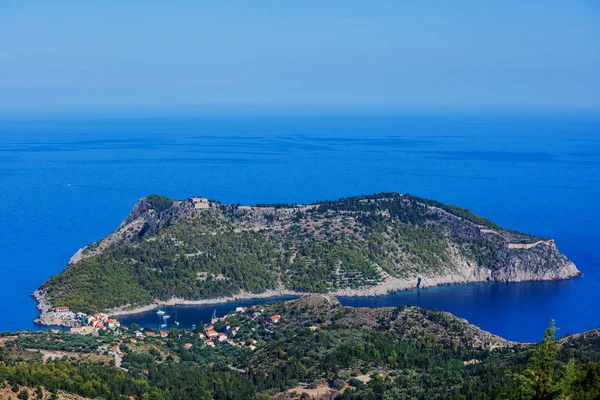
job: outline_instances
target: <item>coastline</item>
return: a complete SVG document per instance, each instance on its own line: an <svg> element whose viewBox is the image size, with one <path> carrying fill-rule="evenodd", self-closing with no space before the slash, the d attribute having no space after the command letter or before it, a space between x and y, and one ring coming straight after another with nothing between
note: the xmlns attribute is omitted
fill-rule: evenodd
<svg viewBox="0 0 600 400"><path fill-rule="evenodd" d="M207 299L193 300L188 300L180 298L174 298L164 301L158 301L152 304L130 308L132 306L124 306L106 310L106 313L112 317L118 316L138 314L154 310L161 306L188 305L200 305L223 304L229 303L242 300L263 299L292 296L299 297L310 293L299 292L283 289L271 290L260 293L256 293L242 292L233 296L219 297Z"/></svg>
<svg viewBox="0 0 600 400"><path fill-rule="evenodd" d="M33 322L34 325L42 326L67 328L76 327L80 325L79 321L65 320L57 319L50 317L49 312L52 308L51 304L46 300L45 294L42 290L38 289L31 294L34 299L38 303L36 307L40 314Z"/></svg>
<svg viewBox="0 0 600 400"><path fill-rule="evenodd" d="M433 288L440 286L459 285L490 282L501 282L514 283L536 281L553 281L576 278L583 275L571 261L562 266L560 274L536 276L528 274L501 276L496 275L490 270L485 268L466 266L452 274L437 276L426 276L402 279L387 275L385 279L377 285L350 289L340 289L325 293L338 297L381 297L402 291ZM103 311L112 317L137 314L154 310L161 306L187 305L191 306L196 305L224 304L242 300L265 299L290 296L298 297L312 293L295 291L282 288L277 289L270 289L261 293L251 293L243 291L235 295L196 300L188 300L180 298L173 298L164 301L158 300L151 304L136 306L127 305L110 309ZM40 316L33 322L37 325L70 327L75 326L69 321L56 320L48 317L48 312L51 308L43 292L38 289L31 295L38 303L37 308L40 312Z"/></svg>

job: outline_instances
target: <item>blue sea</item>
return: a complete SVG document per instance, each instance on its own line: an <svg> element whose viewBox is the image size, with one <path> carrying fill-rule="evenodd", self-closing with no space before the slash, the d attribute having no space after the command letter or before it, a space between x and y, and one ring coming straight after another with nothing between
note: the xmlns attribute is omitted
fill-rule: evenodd
<svg viewBox="0 0 600 400"><path fill-rule="evenodd" d="M37 312L30 294L45 280L61 271L75 250L114 231L139 198L156 192L175 198L203 196L231 203L306 202L383 191L410 193L465 207L508 228L556 239L558 248L574 261L585 276L568 281L508 284L500 283L453 286L405 292L378 298L345 298L344 304L356 306L386 306L414 304L451 312L487 330L513 340L536 341L549 321L554 318L561 334L581 332L600 326L600 115L577 113L462 112L458 111L361 115L229 116L136 117L6 118L0 119L0 302L2 306L0 330L31 329ZM190 325L211 316L215 306L170 308L169 313L181 314L182 323ZM148 324L156 324L153 313L126 318ZM220 305L217 313L225 313L237 304Z"/></svg>

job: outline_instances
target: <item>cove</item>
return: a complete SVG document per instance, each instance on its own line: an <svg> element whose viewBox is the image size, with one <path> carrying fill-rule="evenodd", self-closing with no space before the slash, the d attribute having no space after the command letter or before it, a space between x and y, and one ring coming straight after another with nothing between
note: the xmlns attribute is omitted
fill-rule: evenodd
<svg viewBox="0 0 600 400"><path fill-rule="evenodd" d="M573 281L552 281L546 282L502 283L478 283L461 285L441 286L432 288L403 291L384 296L364 297L339 297L340 302L345 306L358 307L396 307L402 305L412 305L449 312L467 320L483 329L507 339L522 342L533 342L539 340L542 332L549 322L548 316L551 315L565 326L572 326L575 322L569 316L559 312L556 306L550 299L559 291L567 290L573 285ZM169 306L164 310L171 317L165 321L153 311L116 317L127 326L134 323L146 328L159 328L162 323L167 321L167 329L175 326L176 318L180 323L179 328L189 329L196 325L209 322L214 312L220 317L240 307L245 307L277 301L289 300L296 297L288 296L265 299L255 299L208 305L189 305ZM570 333L564 328L559 332L559 336ZM541 295L548 300L539 302Z"/></svg>

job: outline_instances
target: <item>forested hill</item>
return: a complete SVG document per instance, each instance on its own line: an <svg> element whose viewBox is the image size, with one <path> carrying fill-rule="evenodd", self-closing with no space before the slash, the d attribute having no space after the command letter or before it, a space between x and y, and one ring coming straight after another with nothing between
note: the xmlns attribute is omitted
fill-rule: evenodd
<svg viewBox="0 0 600 400"><path fill-rule="evenodd" d="M461 208L405 194L382 193L303 205L283 204L244 206L200 198L176 201L157 194L141 199L117 230L109 236L78 251L63 272L44 283L36 295L43 306L66 305L77 311L91 312L126 306L130 307L150 304L156 300L182 299L197 300L266 293L317 292L342 295L383 294L391 291L450 283L565 279L579 275L579 271L556 247L552 240L507 230L488 220Z"/></svg>
<svg viewBox="0 0 600 400"><path fill-rule="evenodd" d="M411 306L391 308L355 308L342 306L334 296L314 294L289 301L253 306L224 315L210 325L198 324L192 331L173 327L168 332L134 325L83 335L51 330L0 333L0 398L39 399L73 398L120 399L189 399L247 400L322 399L351 400L426 399L597 399L600 395L600 337L597 330L554 341L555 327L551 324L544 334L544 342L538 345L513 343L484 331L448 313Z"/></svg>

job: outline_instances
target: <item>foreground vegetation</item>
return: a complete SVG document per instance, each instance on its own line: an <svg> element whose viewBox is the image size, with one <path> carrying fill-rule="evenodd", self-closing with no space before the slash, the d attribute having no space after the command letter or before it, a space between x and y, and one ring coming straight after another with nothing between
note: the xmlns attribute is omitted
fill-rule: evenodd
<svg viewBox="0 0 600 400"><path fill-rule="evenodd" d="M235 336L237 344L219 343L211 348L200 336L207 333L202 325L192 332L172 328L167 337L158 336L147 329L143 338L135 335L136 325L117 333L102 332L100 336L71 335L63 332L5 333L0 339L0 382L12 389L15 398L41 398L35 393L72 393L91 398L122 399L266 399L292 391L304 398L311 388L326 389L329 396L340 399L425 399L434 398L467 399L507 398L516 399L594 399L600 397L600 336L597 331L556 341L554 325L549 326L540 345L523 345L510 342L485 332L449 314L415 307L400 307L393 309L356 309L342 306L330 296L309 296L294 301L282 302L230 315L226 322L219 321L213 328ZM116 368L111 348L116 345L124 361L120 368ZM270 323L273 313L282 317L279 323ZM48 351L57 357L44 361Z"/></svg>

